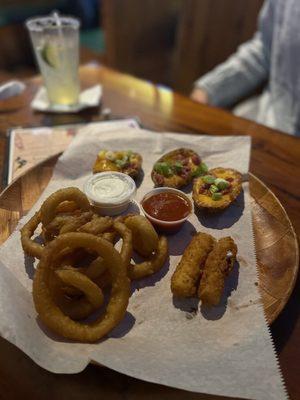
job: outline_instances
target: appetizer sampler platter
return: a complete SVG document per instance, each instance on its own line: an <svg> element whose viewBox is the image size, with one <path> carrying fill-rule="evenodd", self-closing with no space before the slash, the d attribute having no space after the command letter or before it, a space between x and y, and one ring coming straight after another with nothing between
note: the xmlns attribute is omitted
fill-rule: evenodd
<svg viewBox="0 0 300 400"><path fill-rule="evenodd" d="M11 199L19 199L19 211L28 213L0 250L0 258L2 265L1 291L4 314L16 297L16 318L9 311L0 324L3 337L17 346L43 368L56 373L76 373L94 362L136 378L190 391L253 398L284 398L281 379L265 315L270 323L283 307L296 277L297 247L293 247L293 231L282 208L271 194L272 208L265 201L271 193L261 184L256 185L257 196L250 195L250 186L256 178L249 178L248 171L251 142L248 136L211 137L169 133L152 134L145 130L128 129L123 131L91 132L86 127L81 130L53 168L50 160L24 176L24 182L13 185L3 193L0 208L14 208ZM264 267L257 271L251 210L258 204L260 209L258 229L267 228L273 216L284 215L285 232L270 229L272 237L283 233L283 243L290 232L287 250L281 246L279 250L285 258L280 266L268 257L278 251L278 240L270 244L269 235L258 236L259 251L264 256L260 260ZM250 383L263 375L266 379L254 386ZM220 384L217 388L212 374L218 375ZM13 212L15 223L19 220L19 212ZM264 314L258 286L262 289ZM21 191L28 186L26 198ZM179 360L187 366L183 372ZM267 396L256 396L263 391Z"/></svg>
<svg viewBox="0 0 300 400"><path fill-rule="evenodd" d="M252 199L252 208L257 259L259 271L259 285L265 310L266 318L270 324L274 321L285 305L292 291L297 276L299 255L296 236L287 214L274 194L257 178L250 174L249 182ZM19 178L3 191L0 196L1 229L0 238L2 244L16 227L19 219L28 212L45 188L50 180L58 155L35 167Z"/></svg>

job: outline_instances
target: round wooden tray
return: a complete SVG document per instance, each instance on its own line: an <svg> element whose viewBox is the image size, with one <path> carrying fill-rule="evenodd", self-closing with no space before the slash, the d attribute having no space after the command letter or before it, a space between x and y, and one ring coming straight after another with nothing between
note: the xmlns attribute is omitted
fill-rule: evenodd
<svg viewBox="0 0 300 400"><path fill-rule="evenodd" d="M299 252L297 238L291 223L282 205L273 193L257 178L250 174L250 190L252 198L252 209L255 239L256 250L259 273L259 287L261 291L266 317L269 324L273 322L285 306L292 291L297 277L299 258ZM54 166L57 160L58 155L45 161L21 176L0 194L0 243L4 242L15 228L19 219L28 212L39 197L51 178Z"/></svg>

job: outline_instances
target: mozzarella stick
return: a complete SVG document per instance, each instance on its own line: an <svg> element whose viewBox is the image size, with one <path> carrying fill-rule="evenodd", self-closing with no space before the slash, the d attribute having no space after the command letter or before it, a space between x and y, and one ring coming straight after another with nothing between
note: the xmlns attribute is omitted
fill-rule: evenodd
<svg viewBox="0 0 300 400"><path fill-rule="evenodd" d="M198 294L203 303L213 307L219 304L224 289L225 279L233 269L233 266L236 259L237 249L236 245L231 237L224 237L217 242L206 260L202 277L198 290Z"/></svg>
<svg viewBox="0 0 300 400"><path fill-rule="evenodd" d="M174 295L180 297L191 297L196 296L198 284L204 265L206 259L210 251L212 251L215 241L213 237L207 234L199 232L194 236L189 244L186 248L180 261L176 268L171 280L171 290Z"/></svg>

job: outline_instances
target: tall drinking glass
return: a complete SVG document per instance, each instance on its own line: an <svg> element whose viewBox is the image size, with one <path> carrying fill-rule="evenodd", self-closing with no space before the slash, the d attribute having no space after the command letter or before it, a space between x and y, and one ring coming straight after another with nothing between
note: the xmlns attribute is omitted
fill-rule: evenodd
<svg viewBox="0 0 300 400"><path fill-rule="evenodd" d="M55 12L53 15L33 18L26 21L26 25L29 31L36 59L39 66L48 95L49 100L51 104L62 108L71 106L78 103L79 93L79 79L78 74L79 52L79 28L80 24L78 20L72 17L59 16Z"/></svg>

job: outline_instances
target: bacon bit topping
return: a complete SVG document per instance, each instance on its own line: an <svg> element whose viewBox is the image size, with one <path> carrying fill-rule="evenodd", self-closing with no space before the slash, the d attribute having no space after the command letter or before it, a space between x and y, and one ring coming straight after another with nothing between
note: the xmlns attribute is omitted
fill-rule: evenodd
<svg viewBox="0 0 300 400"><path fill-rule="evenodd" d="M164 177L161 175L157 173L156 172L154 176L155 182L159 185L163 185L164 183Z"/></svg>
<svg viewBox="0 0 300 400"><path fill-rule="evenodd" d="M192 157L192 161L195 165L199 165L200 163L200 159L197 155L193 155Z"/></svg>

